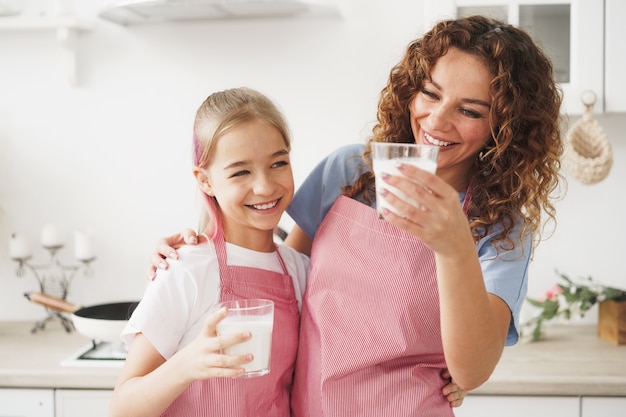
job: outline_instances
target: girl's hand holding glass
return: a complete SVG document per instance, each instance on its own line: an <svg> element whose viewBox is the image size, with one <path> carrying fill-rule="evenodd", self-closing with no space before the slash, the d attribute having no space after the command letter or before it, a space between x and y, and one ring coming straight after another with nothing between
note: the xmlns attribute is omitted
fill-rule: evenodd
<svg viewBox="0 0 626 417"><path fill-rule="evenodd" d="M251 339L250 332L232 334L221 336L217 336L216 328L218 323L228 315L227 310L223 308L214 312L208 317L202 330L196 339L172 357L170 361L174 360L180 369L182 375L191 382L201 379L207 379L217 377L226 377L235 378L244 375L245 370L242 366L254 360L251 354L241 355L227 355L223 353L224 349Z"/></svg>

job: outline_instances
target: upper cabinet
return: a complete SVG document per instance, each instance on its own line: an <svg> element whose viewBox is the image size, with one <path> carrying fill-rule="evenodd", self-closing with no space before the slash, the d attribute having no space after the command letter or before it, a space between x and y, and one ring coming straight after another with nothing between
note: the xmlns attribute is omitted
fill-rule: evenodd
<svg viewBox="0 0 626 417"><path fill-rule="evenodd" d="M626 59L619 49L619 42L626 38L626 25L622 22L626 16L626 3L622 0L440 0L425 2L425 14L427 27L444 18L459 17L480 14L496 18L524 29L534 38L552 60L555 71L555 78L561 85L564 95L562 112L568 114L581 114L585 108L582 102L583 95L589 90L596 95L595 113L610 112L626 112L626 80L618 74L626 71Z"/></svg>
<svg viewBox="0 0 626 417"><path fill-rule="evenodd" d="M108 0L99 12L99 17L123 25L129 25L170 22L175 21L203 20L244 19L257 18L336 17L340 16L339 10L332 0L238 0L234 1L212 0L134 0L130 1Z"/></svg>
<svg viewBox="0 0 626 417"><path fill-rule="evenodd" d="M78 84L77 64L78 40L82 33L91 30L91 21L75 14L72 6L74 0L56 0L52 2L31 1L27 3L23 0L5 1L0 0L0 36L22 31L47 31L56 36L60 46L68 81L72 85ZM43 6L49 3L49 7Z"/></svg>
<svg viewBox="0 0 626 417"><path fill-rule="evenodd" d="M604 30L605 40L604 47L605 51L604 68L605 93L604 102L606 112L626 112L626 78L624 75L626 68L626 56L623 43L626 39L626 3L622 0L605 0L605 25Z"/></svg>

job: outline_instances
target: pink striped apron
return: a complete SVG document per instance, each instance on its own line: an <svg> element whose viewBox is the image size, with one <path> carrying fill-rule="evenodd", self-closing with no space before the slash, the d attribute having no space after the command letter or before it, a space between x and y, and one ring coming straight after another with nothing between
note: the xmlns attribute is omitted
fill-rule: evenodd
<svg viewBox="0 0 626 417"><path fill-rule="evenodd" d="M289 417L289 403L297 345L299 320L300 316L291 277L277 249L276 253L283 269L283 274L251 267L229 266L226 262L226 250L223 236L220 232L214 241L219 262L221 286L220 297L222 301L239 299L262 298L274 300L274 328L272 338L270 373L264 376L247 379L215 378L208 380L195 381L166 411L162 416L191 417L241 417L250 416Z"/></svg>
<svg viewBox="0 0 626 417"><path fill-rule="evenodd" d="M296 417L434 416L439 417L454 416L451 407L441 391L446 382L439 375L445 365L440 329L438 292L434 254L415 237L379 218L375 210L357 201L341 196L330 209L315 236L311 258L311 271L302 312L300 340L292 399L292 409Z"/></svg>

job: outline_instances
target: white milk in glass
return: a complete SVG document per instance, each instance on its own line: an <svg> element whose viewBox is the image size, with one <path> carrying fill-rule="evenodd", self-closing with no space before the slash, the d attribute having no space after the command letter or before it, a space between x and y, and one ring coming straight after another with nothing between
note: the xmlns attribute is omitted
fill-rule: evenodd
<svg viewBox="0 0 626 417"><path fill-rule="evenodd" d="M425 170L434 174L436 172L437 164L435 161L429 159L416 157L401 157L390 159L373 159L373 166L376 184L377 204L379 214L384 206L392 212L397 213L397 211L379 194L383 187L388 190L400 198L415 206L419 206L418 202L405 194L401 191L391 186L387 183L383 182L382 177L382 173L393 175L404 176L397 168L402 163L413 165L421 169Z"/></svg>
<svg viewBox="0 0 626 417"><path fill-rule="evenodd" d="M273 322L273 316L268 315L266 316L257 316L253 318L239 317L228 317L221 321L217 326L217 331L218 335L223 335L246 332L250 332L252 336L248 341L236 344L224 350L224 353L231 355L239 355L252 354L253 358L252 362L240 366L246 370L246 376L259 376L269 373L270 369L270 359Z"/></svg>

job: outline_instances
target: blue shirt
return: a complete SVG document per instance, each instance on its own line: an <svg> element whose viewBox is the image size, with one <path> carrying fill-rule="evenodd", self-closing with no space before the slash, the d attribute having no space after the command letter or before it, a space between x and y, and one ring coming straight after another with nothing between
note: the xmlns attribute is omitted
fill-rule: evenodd
<svg viewBox="0 0 626 417"><path fill-rule="evenodd" d="M361 144L352 144L340 148L329 155L317 165L297 191L289 207L287 212L296 223L310 238L314 238L316 232L332 205L342 193L342 188L353 183L362 174L370 170L361 156L365 146ZM499 254L491 239L502 229L498 225L476 244L484 281L487 291L499 297L506 302L512 313L506 344L511 346L519 340L519 315L527 292L528 270L532 245L531 234L520 237L521 222L517 223L510 236L516 244L514 249L509 251L500 250ZM459 193L460 202L464 199L465 193ZM374 200L370 207L375 208L376 204ZM365 202L357 197L358 201Z"/></svg>

